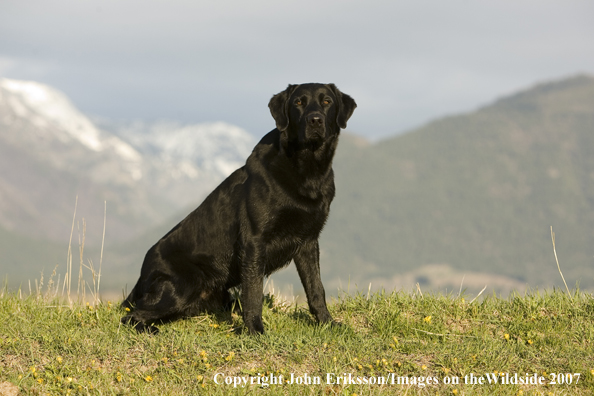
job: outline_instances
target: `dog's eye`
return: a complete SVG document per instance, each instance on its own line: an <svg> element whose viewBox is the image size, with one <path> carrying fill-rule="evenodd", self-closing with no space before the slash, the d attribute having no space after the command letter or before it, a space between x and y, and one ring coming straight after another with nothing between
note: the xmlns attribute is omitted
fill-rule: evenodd
<svg viewBox="0 0 594 396"><path fill-rule="evenodd" d="M295 105L299 106L302 105L302 101L298 99L298 100L295 101Z"/></svg>
<svg viewBox="0 0 594 396"><path fill-rule="evenodd" d="M322 103L325 105L328 105L332 102L328 99L324 99Z"/></svg>

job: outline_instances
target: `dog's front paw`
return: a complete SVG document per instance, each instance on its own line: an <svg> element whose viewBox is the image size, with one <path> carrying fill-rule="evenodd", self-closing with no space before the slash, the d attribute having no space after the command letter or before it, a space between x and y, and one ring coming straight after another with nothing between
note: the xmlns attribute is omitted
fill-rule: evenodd
<svg viewBox="0 0 594 396"><path fill-rule="evenodd" d="M330 313L329 313L327 309L320 312L314 313L314 315L318 323L321 324L331 323L335 321L334 320Z"/></svg>
<svg viewBox="0 0 594 396"><path fill-rule="evenodd" d="M137 320L131 315L127 315L121 318L121 324L132 325L138 333L147 333L153 335L159 333L159 329L151 324L147 324L143 322Z"/></svg>
<svg viewBox="0 0 594 396"><path fill-rule="evenodd" d="M147 324L140 322L133 327L135 328L137 332L142 333L146 333L151 335L155 335L159 333L159 329L151 324Z"/></svg>
<svg viewBox="0 0 594 396"><path fill-rule="evenodd" d="M264 328L262 320L260 317L255 317L250 320L245 321L245 324L248 331L251 335L259 334L263 334L264 332Z"/></svg>

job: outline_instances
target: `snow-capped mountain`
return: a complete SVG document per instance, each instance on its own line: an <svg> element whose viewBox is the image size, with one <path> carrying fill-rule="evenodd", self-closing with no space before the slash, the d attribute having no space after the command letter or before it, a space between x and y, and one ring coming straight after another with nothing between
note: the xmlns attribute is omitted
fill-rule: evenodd
<svg viewBox="0 0 594 396"><path fill-rule="evenodd" d="M7 110L12 110L12 114L8 112L4 114L4 121L10 123L11 119L20 118L28 118L33 124L41 129L52 126L56 128L54 136L65 143L75 140L82 144L91 150L99 152L108 149L113 149L125 160L140 161L140 155L132 147L116 138L106 139L102 137L101 131L94 126L88 118L78 111L64 94L46 85L37 82L2 79L0 83L0 100L5 101L7 106Z"/></svg>
<svg viewBox="0 0 594 396"><path fill-rule="evenodd" d="M162 121L151 124L137 121L128 124L116 126L104 126L123 139L129 142L145 156L154 165L160 169L158 175L171 181L180 180L194 180L204 178L208 179L221 180L225 177L244 164L252 149L255 142L254 138L242 128L223 122L219 122L185 125L169 121Z"/></svg>
<svg viewBox="0 0 594 396"><path fill-rule="evenodd" d="M44 155L38 158L60 169L67 170L74 166L82 166L88 170L91 178L101 180L105 176L91 168L105 168L105 162L115 162L121 175L117 178L119 182L139 179L141 175L141 166L142 158L139 152L131 146L115 136L106 133L98 129L87 117L77 110L64 94L46 85L35 82L0 79L0 127L2 131L0 139L16 144L26 144L30 150L44 151Z"/></svg>
<svg viewBox="0 0 594 396"><path fill-rule="evenodd" d="M138 122L122 125L94 122L76 108L66 95L51 87L36 82L0 79L0 227L24 234L61 240L70 233L75 196L79 197L78 215L84 217L100 231L103 223L103 202L107 200L107 236L117 240L131 238L175 213L197 204L225 177L244 163L256 140L243 129L223 122L193 125L182 125L164 122L149 124Z"/></svg>

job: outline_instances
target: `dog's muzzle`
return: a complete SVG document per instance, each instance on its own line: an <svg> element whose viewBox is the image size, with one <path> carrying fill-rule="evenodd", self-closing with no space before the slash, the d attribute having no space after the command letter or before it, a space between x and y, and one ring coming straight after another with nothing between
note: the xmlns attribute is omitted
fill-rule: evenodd
<svg viewBox="0 0 594 396"><path fill-rule="evenodd" d="M306 127L305 136L306 140L320 140L325 138L325 118L323 114L319 113L310 113L306 118Z"/></svg>
<svg viewBox="0 0 594 396"><path fill-rule="evenodd" d="M306 120L308 127L313 128L322 128L324 125L324 116L320 113L312 113L308 115Z"/></svg>

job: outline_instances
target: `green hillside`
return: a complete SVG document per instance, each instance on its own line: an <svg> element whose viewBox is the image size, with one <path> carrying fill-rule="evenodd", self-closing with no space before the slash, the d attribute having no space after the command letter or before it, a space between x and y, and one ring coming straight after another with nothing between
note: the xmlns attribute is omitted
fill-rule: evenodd
<svg viewBox="0 0 594 396"><path fill-rule="evenodd" d="M329 304L330 311L341 326L317 326L306 308L267 293L262 312L267 331L264 335L252 336L246 333L241 316L234 312L219 312L161 325L159 335L138 334L132 327L119 324L124 311L114 303L84 304L76 299L69 304L66 298L52 299L43 294L22 298L0 289L0 395L284 395L467 395L592 395L594 388L593 343L594 325L591 320L594 306L591 294L554 292L513 295L505 299L490 296L481 301L452 296L415 294L402 292L343 295ZM529 377L539 381L518 381Z"/></svg>
<svg viewBox="0 0 594 396"><path fill-rule="evenodd" d="M337 195L322 241L326 263L324 274L331 280L338 273L361 281L378 280L387 286L397 283L394 277L404 273L418 273L417 281L431 285L431 274L422 275L417 268L431 264L437 270L447 268L460 274L455 283L448 286L459 288L464 273L489 273L484 284L498 276L535 286L552 286L561 282L552 250L550 225L556 233L557 252L567 281L573 285L578 280L583 288L594 288L594 78L579 76L568 80L540 85L468 114L440 119L407 134L355 149L348 142L339 148L335 164Z"/></svg>

